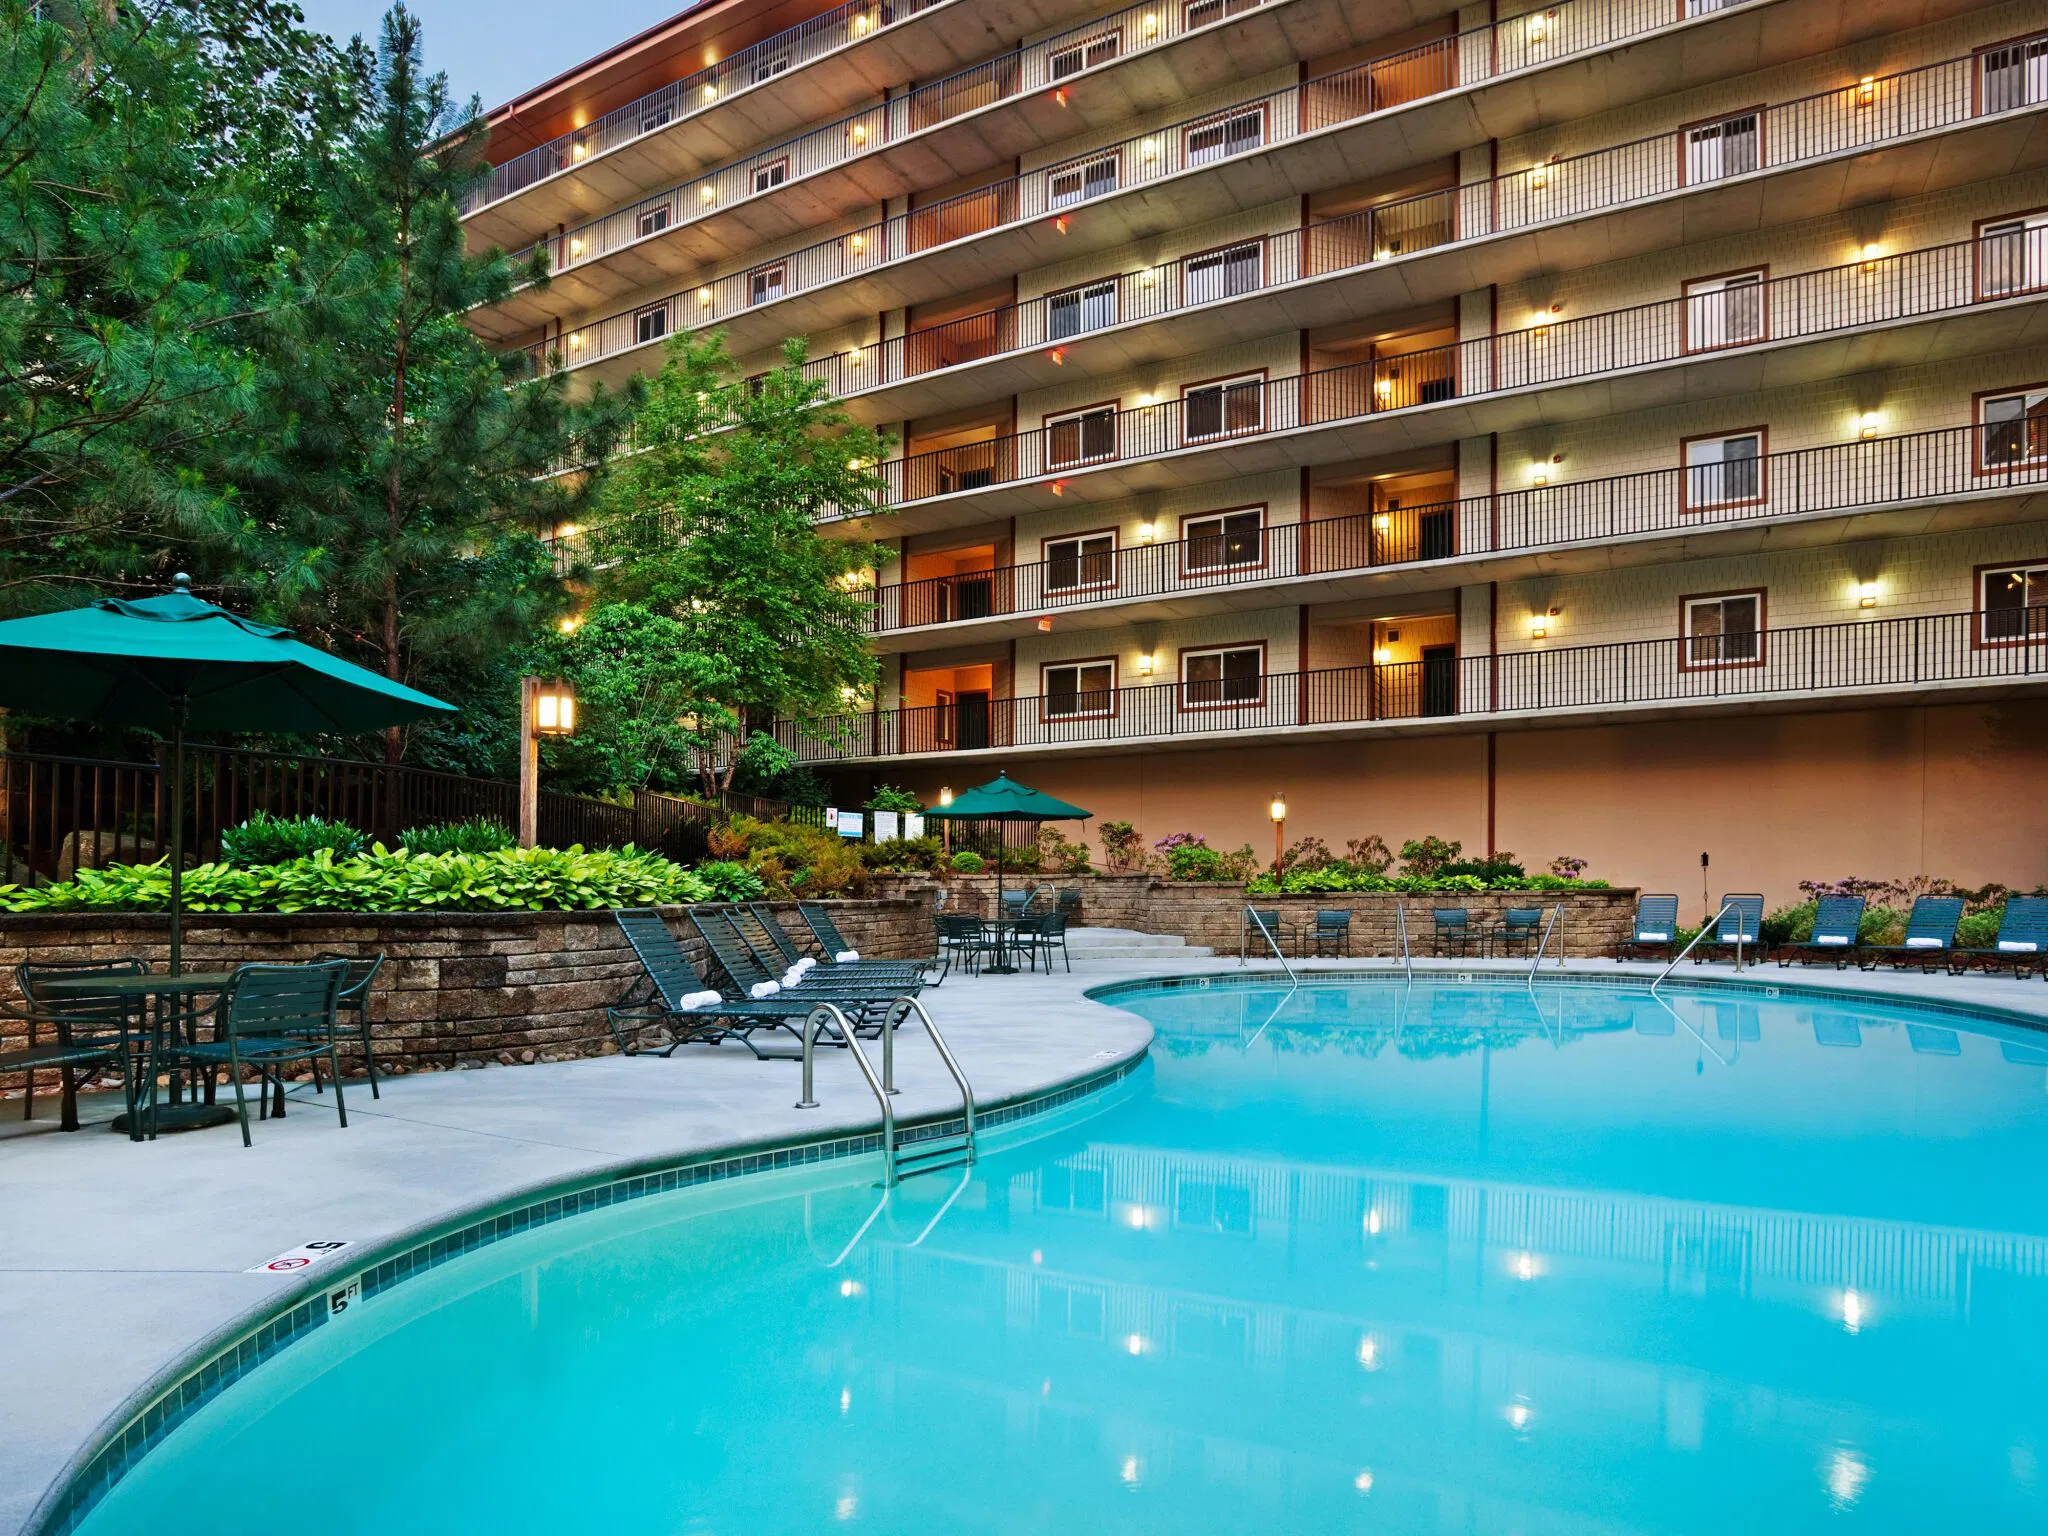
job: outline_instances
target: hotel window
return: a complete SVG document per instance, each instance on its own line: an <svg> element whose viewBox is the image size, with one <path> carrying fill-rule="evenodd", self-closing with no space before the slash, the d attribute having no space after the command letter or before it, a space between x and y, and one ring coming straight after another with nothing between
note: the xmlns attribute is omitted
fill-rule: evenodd
<svg viewBox="0 0 2048 1536"><path fill-rule="evenodd" d="M1756 112L1749 112L1712 123L1699 125L1684 130L1685 179L1688 184L1704 182L1754 171L1759 167L1760 118Z"/></svg>
<svg viewBox="0 0 2048 1536"><path fill-rule="evenodd" d="M759 84L789 69L792 61L790 53L785 51L772 54L754 63L751 74L752 83Z"/></svg>
<svg viewBox="0 0 2048 1536"><path fill-rule="evenodd" d="M1214 119L1186 130L1185 140L1186 162L1192 166L1236 155L1257 148L1264 143L1265 115L1263 107L1254 107Z"/></svg>
<svg viewBox="0 0 2048 1536"><path fill-rule="evenodd" d="M1112 586L1116 583L1116 541L1113 532L1047 541L1045 545L1046 587L1049 592L1066 592Z"/></svg>
<svg viewBox="0 0 2048 1536"><path fill-rule="evenodd" d="M1191 305L1213 301L1254 291L1262 286L1263 251L1261 242L1253 241L1187 258L1184 267L1184 302Z"/></svg>
<svg viewBox="0 0 2048 1536"><path fill-rule="evenodd" d="M660 102L643 107L640 118L640 132L647 133L666 125L671 120L673 113L673 95L665 95Z"/></svg>
<svg viewBox="0 0 2048 1536"><path fill-rule="evenodd" d="M667 228L671 221L672 210L670 204L666 202L644 210L639 214L636 225L637 236L643 238L653 235Z"/></svg>
<svg viewBox="0 0 2048 1536"><path fill-rule="evenodd" d="M1262 0L1189 0L1184 13L1184 25L1186 29L1192 29L1242 14L1259 4Z"/></svg>
<svg viewBox="0 0 2048 1536"><path fill-rule="evenodd" d="M1049 174L1049 205L1056 209L1079 203L1114 191L1118 184L1119 167L1117 156L1110 154L1060 168Z"/></svg>
<svg viewBox="0 0 2048 1536"><path fill-rule="evenodd" d="M788 179L789 163L788 157L782 157L768 163L756 166L751 173L752 191L758 195L784 183Z"/></svg>
<svg viewBox="0 0 2048 1536"><path fill-rule="evenodd" d="M1106 405L1047 419L1045 435L1048 467L1057 469L1112 458L1116 450L1116 408Z"/></svg>
<svg viewBox="0 0 2048 1536"><path fill-rule="evenodd" d="M757 269L747 275L749 305L758 305L781 298L785 291L785 267L778 263L773 265Z"/></svg>
<svg viewBox="0 0 2048 1536"><path fill-rule="evenodd" d="M1760 591L1687 598L1683 605L1686 666L1701 667L1756 664L1762 657L1761 626L1764 594Z"/></svg>
<svg viewBox="0 0 2048 1536"><path fill-rule="evenodd" d="M635 317L636 339L638 343L648 343L665 336L669 329L669 312L667 303L663 303L638 311Z"/></svg>
<svg viewBox="0 0 2048 1536"><path fill-rule="evenodd" d="M1097 660L1073 664L1049 665L1043 668L1045 715L1049 720L1107 716L1115 711L1115 663L1110 660Z"/></svg>
<svg viewBox="0 0 2048 1536"><path fill-rule="evenodd" d="M1980 573L1979 603L1982 614L1982 639L1987 642L2020 640L2048 635L2048 563L1985 570Z"/></svg>
<svg viewBox="0 0 2048 1536"><path fill-rule="evenodd" d="M1980 298L1993 298L2032 291L2048 284L2048 210L1987 223L1979 228L1978 281Z"/></svg>
<svg viewBox="0 0 2048 1536"><path fill-rule="evenodd" d="M1065 46L1049 55L1049 70L1051 79L1058 80L1103 63L1113 60L1120 55L1121 33L1108 33L1077 43Z"/></svg>
<svg viewBox="0 0 2048 1536"><path fill-rule="evenodd" d="M1685 0L1684 15L1688 18L1717 12L1740 2L1740 0Z"/></svg>
<svg viewBox="0 0 2048 1536"><path fill-rule="evenodd" d="M2048 459L2048 389L2021 391L1981 398L1979 406L1982 462L1984 468L2003 468L2039 464Z"/></svg>
<svg viewBox="0 0 2048 1536"><path fill-rule="evenodd" d="M1254 375L1191 387L1184 391L1185 435L1190 442L1261 430L1263 425L1264 381L1260 376Z"/></svg>
<svg viewBox="0 0 2048 1536"><path fill-rule="evenodd" d="M1253 508L1189 519L1184 525L1185 552L1184 567L1187 572L1200 573L1263 565L1263 512Z"/></svg>
<svg viewBox="0 0 2048 1536"><path fill-rule="evenodd" d="M1764 302L1765 274L1759 270L1687 282L1684 287L1685 305L1685 350L1700 351L1755 342L1765 338Z"/></svg>
<svg viewBox="0 0 2048 1536"><path fill-rule="evenodd" d="M1112 278L1052 294L1047 297L1047 339L1058 340L1115 324L1118 317L1118 283Z"/></svg>
<svg viewBox="0 0 2048 1536"><path fill-rule="evenodd" d="M1760 502L1764 495L1761 429L1736 434L1690 439L1683 444L1686 511Z"/></svg>
<svg viewBox="0 0 2048 1536"><path fill-rule="evenodd" d="M1982 110L1986 112L2004 111L2048 100L2048 35L2028 39L1984 51L1980 56Z"/></svg>
<svg viewBox="0 0 2048 1536"><path fill-rule="evenodd" d="M1263 647L1255 645L1186 652L1182 658L1183 705L1192 708L1210 708L1263 702Z"/></svg>

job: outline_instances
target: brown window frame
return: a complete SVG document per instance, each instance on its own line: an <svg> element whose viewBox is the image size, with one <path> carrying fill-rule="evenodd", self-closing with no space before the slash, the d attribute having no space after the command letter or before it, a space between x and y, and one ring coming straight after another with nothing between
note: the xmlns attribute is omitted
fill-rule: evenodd
<svg viewBox="0 0 2048 1536"><path fill-rule="evenodd" d="M1055 85L1103 64L1123 58L1123 30L1120 26L1093 33L1085 38L1049 49L1046 56L1046 81ZM1056 61L1071 54L1080 54L1082 63L1063 73L1055 69ZM1105 58L1091 60L1088 55L1103 43L1111 44L1111 51Z"/></svg>
<svg viewBox="0 0 2048 1536"><path fill-rule="evenodd" d="M1271 430L1265 418L1266 388L1269 382L1269 370L1261 368L1233 372L1182 384L1180 396L1180 441L1183 446L1202 446L1259 435ZM1226 426L1211 434L1195 435L1188 428L1188 403L1191 393L1212 388L1219 389L1219 399L1224 398L1230 385L1257 380L1260 421L1256 427L1234 430Z"/></svg>
<svg viewBox="0 0 2048 1536"><path fill-rule="evenodd" d="M1972 650L2016 648L2028 645L2048 646L2048 632L2004 637L1992 637L1985 632L1985 622L1988 612L1984 600L1984 579L1991 571L2048 569L2048 554L2037 560L2001 560L1974 566L1972 572Z"/></svg>
<svg viewBox="0 0 2048 1536"><path fill-rule="evenodd" d="M1748 425L1739 427L1684 436L1679 441L1680 509L1682 515L1693 515L1768 504L1771 493L1769 466L1769 429L1767 425ZM1690 444L1705 441L1721 441L1751 435L1758 437L1759 450L1756 460L1758 467L1758 494L1754 497L1695 503L1692 494L1692 465L1688 462L1687 451Z"/></svg>
<svg viewBox="0 0 2048 1536"><path fill-rule="evenodd" d="M652 238L674 226L675 212L672 202L664 200L640 211L635 221L636 239ZM659 215L659 223L651 222Z"/></svg>
<svg viewBox="0 0 2048 1536"><path fill-rule="evenodd" d="M788 295L788 278L786 261L778 260L763 264L747 271L745 275L748 309L775 302ZM776 274L779 291L771 295L755 298L756 281L771 273Z"/></svg>
<svg viewBox="0 0 2048 1536"><path fill-rule="evenodd" d="M1255 641L1202 644L1180 647L1177 654L1176 683L1176 707L1179 712L1204 712L1265 707L1269 701L1268 679L1271 675L1268 666L1269 641ZM1255 698L1235 700L1225 699L1210 703L1191 702L1188 697L1187 663L1191 655L1222 654L1255 649L1259 654L1258 692Z"/></svg>
<svg viewBox="0 0 2048 1536"><path fill-rule="evenodd" d="M1270 558L1271 530L1269 503L1261 502L1226 507L1202 512L1183 514L1179 517L1180 580L1192 580L1227 573L1251 573L1266 569ZM1253 512L1259 517L1259 559L1255 562L1226 562L1210 565L1193 565L1190 558L1191 538L1187 530L1191 523L1223 519Z"/></svg>
<svg viewBox="0 0 2048 1536"><path fill-rule="evenodd" d="M789 181L791 168L790 156L784 155L774 159L756 164L750 167L748 172L751 195L762 195ZM779 168L782 174L764 186L761 182L762 175L774 172Z"/></svg>
<svg viewBox="0 0 2048 1536"><path fill-rule="evenodd" d="M664 340L673 330L670 313L671 301L665 299L643 307L634 312L635 347ZM651 336L644 334L643 321L657 314L661 316L661 329Z"/></svg>
<svg viewBox="0 0 2048 1536"><path fill-rule="evenodd" d="M2048 468L2048 443L2044 443L2044 451L2038 455L2024 455L2010 464L1999 465L1987 463L1985 456L1987 441L1983 409L1987 401L2011 396L2035 393L2048 394L2048 380L1978 391L1971 395L1971 425L1973 429L1972 456L1972 474L1979 476L2005 476L2029 467Z"/></svg>
<svg viewBox="0 0 2048 1536"><path fill-rule="evenodd" d="M955 740L956 700L954 691L947 689L934 689L934 741L936 746L951 747Z"/></svg>
<svg viewBox="0 0 2048 1536"><path fill-rule="evenodd" d="M1209 128L1224 125L1236 119L1256 115L1259 121L1259 142L1255 148L1262 149L1272 147L1272 121L1268 103L1262 101L1249 105L1241 105L1223 108L1181 128L1181 166L1185 170L1231 158L1237 153L1249 153L1249 150L1232 152L1225 149L1207 158L1198 160L1192 145L1192 136Z"/></svg>
<svg viewBox="0 0 2048 1536"><path fill-rule="evenodd" d="M1755 117L1757 125L1757 163L1753 171L1768 170L1767 129L1769 103L1759 103L1749 107L1735 109L1678 125L1676 137L1676 146L1679 187L1687 188L1713 185L1729 179L1729 175L1753 174L1749 172L1726 173L1710 179L1696 180L1690 176L1688 149L1691 135L1694 130L1710 126L1720 126L1744 117Z"/></svg>
<svg viewBox="0 0 2048 1536"><path fill-rule="evenodd" d="M1986 115L1983 89L1985 73L1982 56L2008 48L2015 47L2038 41L2048 47L2048 31L2037 30L2019 34L1979 46L1972 53L1973 66L1971 73L1971 114L1973 118Z"/></svg>
<svg viewBox="0 0 2048 1536"><path fill-rule="evenodd" d="M1122 322L1122 274L1110 274L1048 291L1042 297L1045 314L1044 337L1047 344L1058 346L1083 336L1116 326ZM1075 295L1085 312L1086 296L1090 290L1109 288L1115 314L1102 326L1086 326L1072 332L1054 335L1053 322L1054 301Z"/></svg>
<svg viewBox="0 0 2048 1536"><path fill-rule="evenodd" d="M2044 218L2043 233L2044 243L2048 243L2048 206L2008 212L1974 221L1972 237L1972 302L1988 302L2019 297L2048 290L2048 249L2044 249L2042 263L2044 274L2042 281L2017 287L2000 293L1988 293L1984 287L1983 257L1986 240L1985 230L1994 225L2038 218Z"/></svg>
<svg viewBox="0 0 2048 1536"><path fill-rule="evenodd" d="M1042 415L1041 430L1043 448L1043 470L1047 473L1065 473L1116 461L1120 458L1121 438L1120 425L1121 401L1113 399ZM1093 415L1105 411L1110 415L1112 442L1108 454L1090 457L1085 455L1071 461L1054 464L1052 452L1052 432L1056 424Z"/></svg>
<svg viewBox="0 0 2048 1536"><path fill-rule="evenodd" d="M1248 247L1257 248L1259 270L1258 283L1246 293L1263 291L1268 285L1268 239L1263 236L1251 236L1246 238L1227 242L1183 255L1178 262L1179 273L1180 305L1219 303L1244 295L1225 293L1214 298L1190 299L1188 293L1192 265L1209 257L1220 257L1230 252Z"/></svg>
<svg viewBox="0 0 2048 1536"><path fill-rule="evenodd" d="M1771 340L1771 278L1768 263L1684 278L1680 284L1680 329L1681 351L1688 355L1704 354L1735 347L1759 344ZM1754 274L1759 278L1760 332L1756 337L1695 346L1691 335L1692 303L1694 296L1688 291L1693 284L1719 281Z"/></svg>
<svg viewBox="0 0 2048 1536"><path fill-rule="evenodd" d="M1122 148L1119 144L1076 156L1044 171L1047 212L1057 214L1126 188L1122 176ZM1054 183L1060 176L1069 172L1084 172L1089 167L1105 161L1110 162L1115 168L1114 184L1109 193L1100 192L1092 194L1086 193L1087 178L1083 175L1082 184L1084 190L1081 195L1068 202L1055 201Z"/></svg>
<svg viewBox="0 0 2048 1536"><path fill-rule="evenodd" d="M1183 0L1182 11L1182 30L1186 31L1201 27L1212 26L1235 17L1258 7L1264 0ZM1192 13L1205 5L1215 5L1222 13L1210 21L1195 22L1188 20Z"/></svg>
<svg viewBox="0 0 2048 1536"><path fill-rule="evenodd" d="M1768 586L1757 586L1681 595L1678 601L1678 653L1681 672L1717 672L1763 667L1768 663ZM1697 661L1693 657L1693 642L1696 637L1690 632L1689 617L1693 604L1753 596L1757 601L1756 656L1750 659Z"/></svg>
<svg viewBox="0 0 2048 1536"><path fill-rule="evenodd" d="M1046 572L1044 586L1047 596L1057 593L1062 597L1077 593L1112 590L1119 586L1121 546L1118 527L1112 526L1056 536L1041 537L1040 561ZM1079 542L1107 536L1111 542L1108 558L1110 574L1106 580L1095 582L1080 581L1073 585L1056 587L1052 584L1050 548L1054 545ZM1077 567L1089 557L1082 555L1077 557Z"/></svg>
<svg viewBox="0 0 2048 1536"><path fill-rule="evenodd" d="M1040 662L1039 715L1041 723L1056 723L1068 721L1115 718L1120 712L1120 668L1117 656L1109 655ZM1079 710L1069 713L1053 713L1049 707L1051 695L1047 678L1050 671L1070 668L1077 669L1106 665L1110 670L1110 685L1107 691L1108 704L1102 709ZM1086 697L1077 686L1075 697Z"/></svg>

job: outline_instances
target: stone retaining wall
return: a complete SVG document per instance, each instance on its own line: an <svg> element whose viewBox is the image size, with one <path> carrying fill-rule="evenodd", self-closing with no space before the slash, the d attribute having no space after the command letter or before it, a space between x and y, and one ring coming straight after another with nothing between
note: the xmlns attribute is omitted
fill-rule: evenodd
<svg viewBox="0 0 2048 1536"><path fill-rule="evenodd" d="M312 960L324 951L388 956L373 991L371 1013L379 1070L443 1070L468 1065L556 1060L607 1053L613 1049L603 1013L642 973L610 911L470 914L201 914L187 918L183 960L188 970L222 970L240 962ZM167 961L167 919L153 914L38 914L0 915L0 1006L11 1010L19 1001L13 967L27 960L83 960L138 956L161 970ZM928 892L923 898L829 902L836 925L866 955L878 958L930 954L932 947ZM709 956L677 907L663 913L693 959L708 968ZM26 1043L18 1021L0 1016L0 1050ZM776 903L793 935L805 932L791 904ZM23 1081L18 1075L0 1082L0 1093L19 1094Z"/></svg>

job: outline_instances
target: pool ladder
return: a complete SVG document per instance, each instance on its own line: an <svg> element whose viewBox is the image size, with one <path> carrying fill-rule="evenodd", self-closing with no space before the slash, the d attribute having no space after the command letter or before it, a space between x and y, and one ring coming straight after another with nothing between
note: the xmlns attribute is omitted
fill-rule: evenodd
<svg viewBox="0 0 2048 1536"><path fill-rule="evenodd" d="M821 1026L835 1032L848 1050L878 1103L882 1119L884 1148L884 1188L892 1188L905 1177L971 1165L977 1160L976 1110L972 1088L941 1033L916 998L904 995L889 1003L882 1025L882 1071L878 1077L851 1024L835 1004L823 1001L805 1017L802 1035L802 1093L796 1109L818 1108L814 1093L814 1053ZM902 1142L891 1099L898 1093L893 1081L894 1040L898 1029L914 1011L960 1092L963 1130Z"/></svg>

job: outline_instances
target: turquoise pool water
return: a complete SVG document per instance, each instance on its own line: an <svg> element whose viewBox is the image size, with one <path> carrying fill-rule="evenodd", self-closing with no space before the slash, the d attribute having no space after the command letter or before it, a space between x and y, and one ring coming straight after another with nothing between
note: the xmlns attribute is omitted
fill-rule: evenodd
<svg viewBox="0 0 2048 1536"><path fill-rule="evenodd" d="M1674 994L1670 1010L1638 993L1589 987L1316 986L1297 993L1216 984L1117 996L1159 1029L1152 1062L1101 1107L954 1175L913 1180L875 1212L881 1192L845 1171L744 1180L577 1217L451 1261L316 1330L211 1401L135 1467L85 1521L90 1533L582 1532L744 1536L857 1528L894 1533L1391 1533L1552 1536L1695 1532L2042 1532L2048 1520L2048 1039L1907 1009L1831 1001Z"/></svg>

